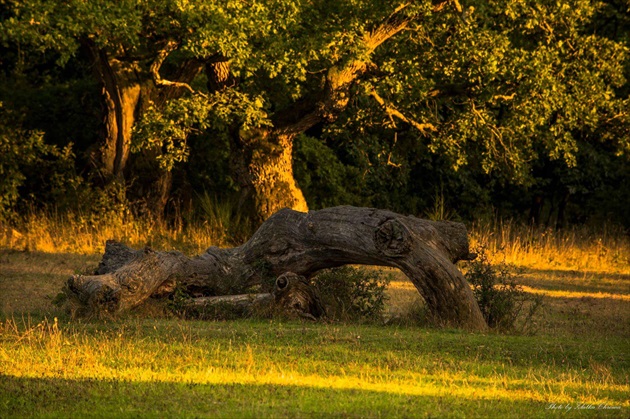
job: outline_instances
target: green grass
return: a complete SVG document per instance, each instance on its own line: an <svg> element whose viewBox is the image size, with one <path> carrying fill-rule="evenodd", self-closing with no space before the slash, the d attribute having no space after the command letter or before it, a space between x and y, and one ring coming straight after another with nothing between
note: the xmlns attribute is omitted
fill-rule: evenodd
<svg viewBox="0 0 630 419"><path fill-rule="evenodd" d="M113 321L71 320L50 303L69 275L94 268L101 257L87 244L98 243L97 236L73 237L83 250L58 245L79 230L68 227L67 231L52 231L49 252L33 251L36 234L8 235L0 251L0 417L357 417L630 417L630 262L625 255L629 240L611 236L603 240L550 240L534 246L529 239L510 245L505 234L492 254L519 267L518 281L527 286L526 291L543 296L545 307L535 318L536 335L483 334L426 327L412 321L393 321L388 324L340 324L270 320L244 320L220 322L185 321L171 318L148 318L138 313ZM389 313L396 317L418 303L419 294L400 272L389 286ZM180 236L163 234L168 243L156 248L176 248ZM593 246L608 249L584 262L575 262L593 251ZM192 247L205 248L200 236ZM141 241L146 234L139 230L136 239ZM163 237L157 228L151 237Z"/></svg>
<svg viewBox="0 0 630 419"><path fill-rule="evenodd" d="M0 413L5 417L61 415L188 416L325 416L330 415L372 417L466 417L484 415L507 417L545 417L551 403L566 405L606 405L628 410L628 381L627 339L616 337L559 341L552 336L535 337L472 334L460 331L372 325L342 325L246 320L223 322L130 319L112 323L57 323L45 321L29 325L12 321L4 322L0 353ZM597 414L619 415L620 411L596 409Z"/></svg>

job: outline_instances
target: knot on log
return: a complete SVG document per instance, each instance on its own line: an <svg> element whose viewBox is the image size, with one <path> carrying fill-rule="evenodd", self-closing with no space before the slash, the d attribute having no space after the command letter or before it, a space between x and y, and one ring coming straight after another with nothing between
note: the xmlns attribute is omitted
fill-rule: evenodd
<svg viewBox="0 0 630 419"><path fill-rule="evenodd" d="M411 247L411 240L410 233L407 227L397 219L389 219L380 225L375 232L374 237L374 242L377 249L385 255L391 257L401 257L407 254Z"/></svg>
<svg viewBox="0 0 630 419"><path fill-rule="evenodd" d="M314 320L326 314L318 292L309 282L306 278L290 271L281 275L276 279L274 293L276 304L280 307L287 311L296 313L300 316Z"/></svg>

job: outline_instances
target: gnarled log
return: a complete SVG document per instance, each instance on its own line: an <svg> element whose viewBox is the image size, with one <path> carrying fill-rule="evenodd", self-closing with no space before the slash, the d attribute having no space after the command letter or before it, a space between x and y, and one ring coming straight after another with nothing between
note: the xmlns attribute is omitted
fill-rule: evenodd
<svg viewBox="0 0 630 419"><path fill-rule="evenodd" d="M150 249L132 250L119 243L108 241L102 262L94 276L75 275L66 282L66 293L77 303L90 311L115 313L127 310L139 305L151 296L163 296L172 293L176 285L185 288L191 295L208 296L219 296L271 291L274 279L288 272L308 278L319 270L349 264L379 265L398 268L408 276L423 297L434 317L446 325L457 326L475 330L485 330L487 326L468 284L454 262L470 259L466 227L460 223L425 220L377 209L342 206L304 213L286 209L280 210L268 219L245 244L234 248L211 247L198 257L190 258L178 252L157 252Z"/></svg>

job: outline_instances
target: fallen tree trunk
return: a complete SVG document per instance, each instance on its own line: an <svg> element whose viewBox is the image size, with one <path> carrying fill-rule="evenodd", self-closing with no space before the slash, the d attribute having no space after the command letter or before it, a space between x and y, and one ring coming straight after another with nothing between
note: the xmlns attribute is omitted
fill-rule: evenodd
<svg viewBox="0 0 630 419"><path fill-rule="evenodd" d="M188 294L202 297L271 292L277 285L276 279L287 273L309 278L319 270L350 264L378 265L398 268L408 276L420 293L434 317L445 325L457 326L475 330L485 330L487 326L468 284L454 262L471 258L465 226L461 223L428 221L383 210L343 206L304 213L284 209L271 216L246 243L238 247L226 249L211 247L194 259L177 252L157 252L147 248L137 251L110 240L96 274L91 276L75 275L67 281L65 292L84 313L118 313L140 305L150 297L164 297L173 293L176 286L185 289ZM302 298L312 311L318 303L311 298ZM294 297L289 304L299 305Z"/></svg>

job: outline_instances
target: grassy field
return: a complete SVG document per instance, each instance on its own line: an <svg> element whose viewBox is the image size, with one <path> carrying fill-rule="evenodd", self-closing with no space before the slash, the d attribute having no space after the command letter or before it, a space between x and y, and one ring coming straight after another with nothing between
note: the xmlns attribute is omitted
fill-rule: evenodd
<svg viewBox="0 0 630 419"><path fill-rule="evenodd" d="M442 330L411 321L393 321L386 324L346 324L253 319L223 322L205 322L135 316L109 321L70 320L50 303L67 277L73 273L84 272L97 265L104 238L117 237L133 245L149 243L160 249L181 248L192 254L221 239L210 225L189 231L145 226L108 227L107 231L95 226L41 220L24 229L3 228L0 245L0 417L48 416L77 417L330 417L630 417L630 244L627 236L613 232L566 231L561 234L523 229L513 225L473 228L473 242L485 245L493 259L513 264L526 291L543 297L544 309L535 317L535 334L470 333L458 330ZM389 316L403 316L419 304L418 294L402 274L397 271L389 289Z"/></svg>

